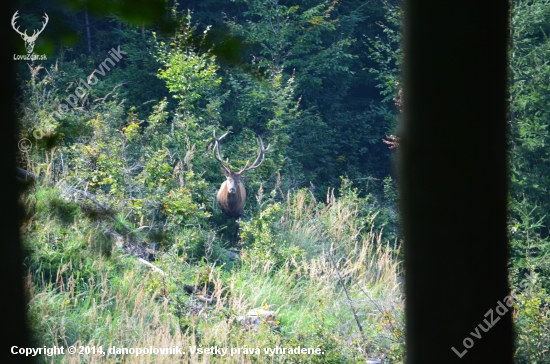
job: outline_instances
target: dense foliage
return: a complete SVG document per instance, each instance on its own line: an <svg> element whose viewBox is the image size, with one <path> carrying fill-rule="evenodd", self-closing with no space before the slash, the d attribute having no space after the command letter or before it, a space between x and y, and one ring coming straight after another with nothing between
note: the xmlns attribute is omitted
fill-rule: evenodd
<svg viewBox="0 0 550 364"><path fill-rule="evenodd" d="M36 29L43 11L53 20L36 44L35 53L48 53L48 61L19 62L19 137L29 139L33 148L20 150L19 165L37 176L37 183L21 197L28 213L22 227L25 239L29 311L38 346L74 344L132 346L208 345L269 347L284 346L322 347L326 355L301 357L302 362L359 362L368 356L384 358L393 363L404 362L403 314L396 184L392 175L392 155L398 146L397 125L401 107L402 11L397 1L278 0L190 1L183 3L150 2L150 15L134 14L128 1L104 1L41 3L21 1L21 24ZM511 242L510 279L517 302L514 308L518 363L548 363L550 264L549 226L550 207L548 110L550 5L548 0L513 1L510 35L509 139L510 191L509 233ZM233 239L234 221L224 216L213 198L223 178L213 154L214 137L231 130L221 146L231 168L240 169L257 154L256 135L271 145L262 166L247 175L248 198L239 239ZM263 320L260 329L237 319L251 308L277 311L277 320ZM152 24L149 17L161 13L164 22ZM153 263L155 268L137 263L137 256ZM294 357L279 357L279 362L296 362ZM214 356L212 361L231 362Z"/></svg>
<svg viewBox="0 0 550 364"><path fill-rule="evenodd" d="M23 224L28 278L29 312L37 346L95 345L137 347L208 346L273 348L298 346L323 350L323 355L299 356L302 362L357 362L369 356L404 360L403 315L395 186L391 177L391 150L381 140L395 128L396 118L392 100L384 100L375 87L382 79L372 72L379 61L369 55L369 47L384 47L385 29L372 23L384 15L382 6L319 1L296 4L260 0L232 2L222 5L218 2L177 5L164 9L173 27L169 33L160 26L129 23L123 17L99 15L101 8L90 6L70 14L64 7L44 4L36 7L82 41L70 44L70 39L43 36L45 44L37 44L36 53L45 52L50 41L55 48L46 61L20 65L21 94L19 103L20 137L30 139L33 148L20 150L20 167L36 175L36 184L22 195L28 218ZM246 175L247 202L238 240L234 236L235 223L221 212L213 197L223 179L213 153L214 137L231 130L222 143L222 157L236 171L257 155L256 135L271 145L261 167ZM251 322L242 316L254 309L275 314ZM244 358L211 356L212 362L238 362ZM90 361L114 361L114 355L92 355ZM278 362L297 362L295 357L278 355ZM255 354L246 354L251 360L264 361ZM22 15L22 23L38 20ZM381 33L376 42L368 37ZM155 362L174 359L156 357ZM126 356L128 362L141 358Z"/></svg>
<svg viewBox="0 0 550 364"><path fill-rule="evenodd" d="M522 287L521 282L529 281L528 289L514 288L520 299L517 318L517 358L519 363L547 363L550 359L548 349L550 342L548 327L550 323L550 244L549 240L550 214L549 193L550 141L548 131L548 119L547 106L550 101L548 91L548 78L550 69L547 60L550 55L550 43L547 36L549 30L550 12L550 3L546 1L513 1L511 28L509 66L509 94L510 152L509 156L510 172L510 206L511 280L515 287Z"/></svg>

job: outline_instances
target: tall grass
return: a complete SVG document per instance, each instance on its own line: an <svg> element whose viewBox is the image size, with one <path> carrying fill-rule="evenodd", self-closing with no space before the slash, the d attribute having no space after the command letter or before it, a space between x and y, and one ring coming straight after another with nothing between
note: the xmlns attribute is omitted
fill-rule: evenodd
<svg viewBox="0 0 550 364"><path fill-rule="evenodd" d="M41 356L40 361L48 363L173 363L342 363L363 361L367 356L384 358L386 363L398 363L403 361L403 300L398 279L400 267L391 243L382 241L381 231L376 231L376 212L365 213L355 199L337 198L331 193L326 203L317 202L306 190L287 195L284 201L264 200L257 215L243 224L243 245L239 261L230 268L219 264L221 258L190 262L176 245L157 255L156 265L164 275L138 262L135 257L112 244L104 233L110 222L89 218L52 188L43 186L24 199L32 216L22 227L26 242L28 275L26 280L29 320L35 334L36 346L102 346L106 353L111 346L131 348L142 347L183 348L185 355L79 355ZM261 355L190 355L189 346L236 348L259 348ZM275 312L275 319L261 320L260 326L244 325L236 319L255 307ZM323 355L265 355L263 348L321 347ZM208 303L198 294L186 294L184 285L193 286L209 297ZM225 245L212 229L213 245Z"/></svg>

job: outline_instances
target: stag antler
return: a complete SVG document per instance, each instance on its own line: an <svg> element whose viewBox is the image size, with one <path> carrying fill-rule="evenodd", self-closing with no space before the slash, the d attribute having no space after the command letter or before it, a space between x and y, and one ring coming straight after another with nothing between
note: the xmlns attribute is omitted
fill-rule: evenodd
<svg viewBox="0 0 550 364"><path fill-rule="evenodd" d="M18 11L16 11L13 16L11 22L13 29L25 39L36 39L39 34L43 31L48 23L49 19L48 15L45 12L44 19L45 17L45 22L43 22L43 26L41 30L37 33L37 29L33 31L33 35L29 37L26 32L27 30L26 28L24 32L19 31L19 27L17 26L16 28L16 19L19 18L18 13Z"/></svg>
<svg viewBox="0 0 550 364"><path fill-rule="evenodd" d="M24 37L28 35L26 35L26 31L25 29L25 33L23 33L19 31L19 27L16 28L16 23L15 25L16 20L18 17L18 11L16 11L13 16L12 19L11 23L14 30L22 36Z"/></svg>
<svg viewBox="0 0 550 364"><path fill-rule="evenodd" d="M229 131L222 135L221 137L217 138L215 134L215 129L213 132L213 136L215 140L214 153L215 158L220 162L222 167L226 172L231 173L231 169L230 169L229 165L224 162L221 157L220 144L221 139L223 139L226 135L230 133L232 131Z"/></svg>
<svg viewBox="0 0 550 364"><path fill-rule="evenodd" d="M36 38L45 28L48 23L49 19L48 15L45 12L45 15L43 17L45 18L45 22L43 22L43 26L41 30L36 34ZM32 37L35 37L35 36L34 32ZM33 31L36 32L36 31L37 30Z"/></svg>
<svg viewBox="0 0 550 364"><path fill-rule="evenodd" d="M263 142L261 138L262 137L258 137L259 151L259 153L256 159L250 167L248 167L248 160L245 166L239 173L240 174L244 173L250 170L257 168L263 163L265 156L265 152L267 152L270 146L270 144L268 144L267 148L264 148Z"/></svg>

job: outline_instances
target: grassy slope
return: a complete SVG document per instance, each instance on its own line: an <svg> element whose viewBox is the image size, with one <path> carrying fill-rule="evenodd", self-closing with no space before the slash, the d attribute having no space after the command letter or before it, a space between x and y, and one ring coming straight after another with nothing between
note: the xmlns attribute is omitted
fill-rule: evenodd
<svg viewBox="0 0 550 364"><path fill-rule="evenodd" d="M23 199L30 213L22 228L26 243L28 276L27 283L30 319L36 335L36 346L102 345L104 350L114 345L118 347L187 347L192 345L234 348L260 348L262 355L208 356L185 355L182 361L192 363L207 362L230 363L310 362L329 363L358 362L364 358L364 348L374 357L386 357L391 362L401 362L403 327L401 323L403 304L397 277L399 265L390 249L372 229L374 218L360 219L357 204L352 200L330 198L328 203L319 203L304 191L298 192L281 203L264 203L260 214L243 225L243 241L248 242L242 250L240 261L228 266L214 264L216 255L206 251L203 261L192 261L175 248L158 255L154 264L165 272L165 277L137 261L105 236L110 221L84 214L76 202L66 200L58 189L38 186L35 191L27 193ZM42 357L43 362L78 362L171 363L179 356L107 356L85 355ZM241 325L235 318L255 307L277 311L276 320L271 325L263 321L258 330ZM325 355L265 355L262 348L278 346L287 347L321 347ZM209 304L184 293L183 284L196 285L209 291L217 302ZM345 282L366 337L365 346L339 279ZM211 244L218 249L223 243L217 236Z"/></svg>

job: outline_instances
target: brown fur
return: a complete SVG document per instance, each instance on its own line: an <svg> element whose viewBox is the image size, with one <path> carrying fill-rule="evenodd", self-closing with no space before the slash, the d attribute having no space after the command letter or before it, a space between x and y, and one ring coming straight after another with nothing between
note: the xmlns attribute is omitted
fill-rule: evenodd
<svg viewBox="0 0 550 364"><path fill-rule="evenodd" d="M269 150L269 145L265 148L260 137L258 139L259 151L255 161L250 166L248 161L243 169L238 172L233 172L228 163L224 162L221 156L220 146L220 142L229 132L226 133L219 138L217 138L214 130L213 135L215 142L213 150L214 157L221 164L221 171L226 177L226 181L222 183L217 194L217 201L223 213L230 218L235 219L235 236L238 240L239 220L244 214L244 210L246 197L246 191L244 186L241 181L242 175L248 171L257 168L263 163L265 152Z"/></svg>
<svg viewBox="0 0 550 364"><path fill-rule="evenodd" d="M246 191L244 185L239 181L236 187L235 193L229 193L229 189L232 183L235 184L235 181L231 182L229 178L233 178L229 176L227 181L223 182L217 194L217 201L223 213L227 216L231 218L239 219L244 215L244 211L246 196Z"/></svg>

